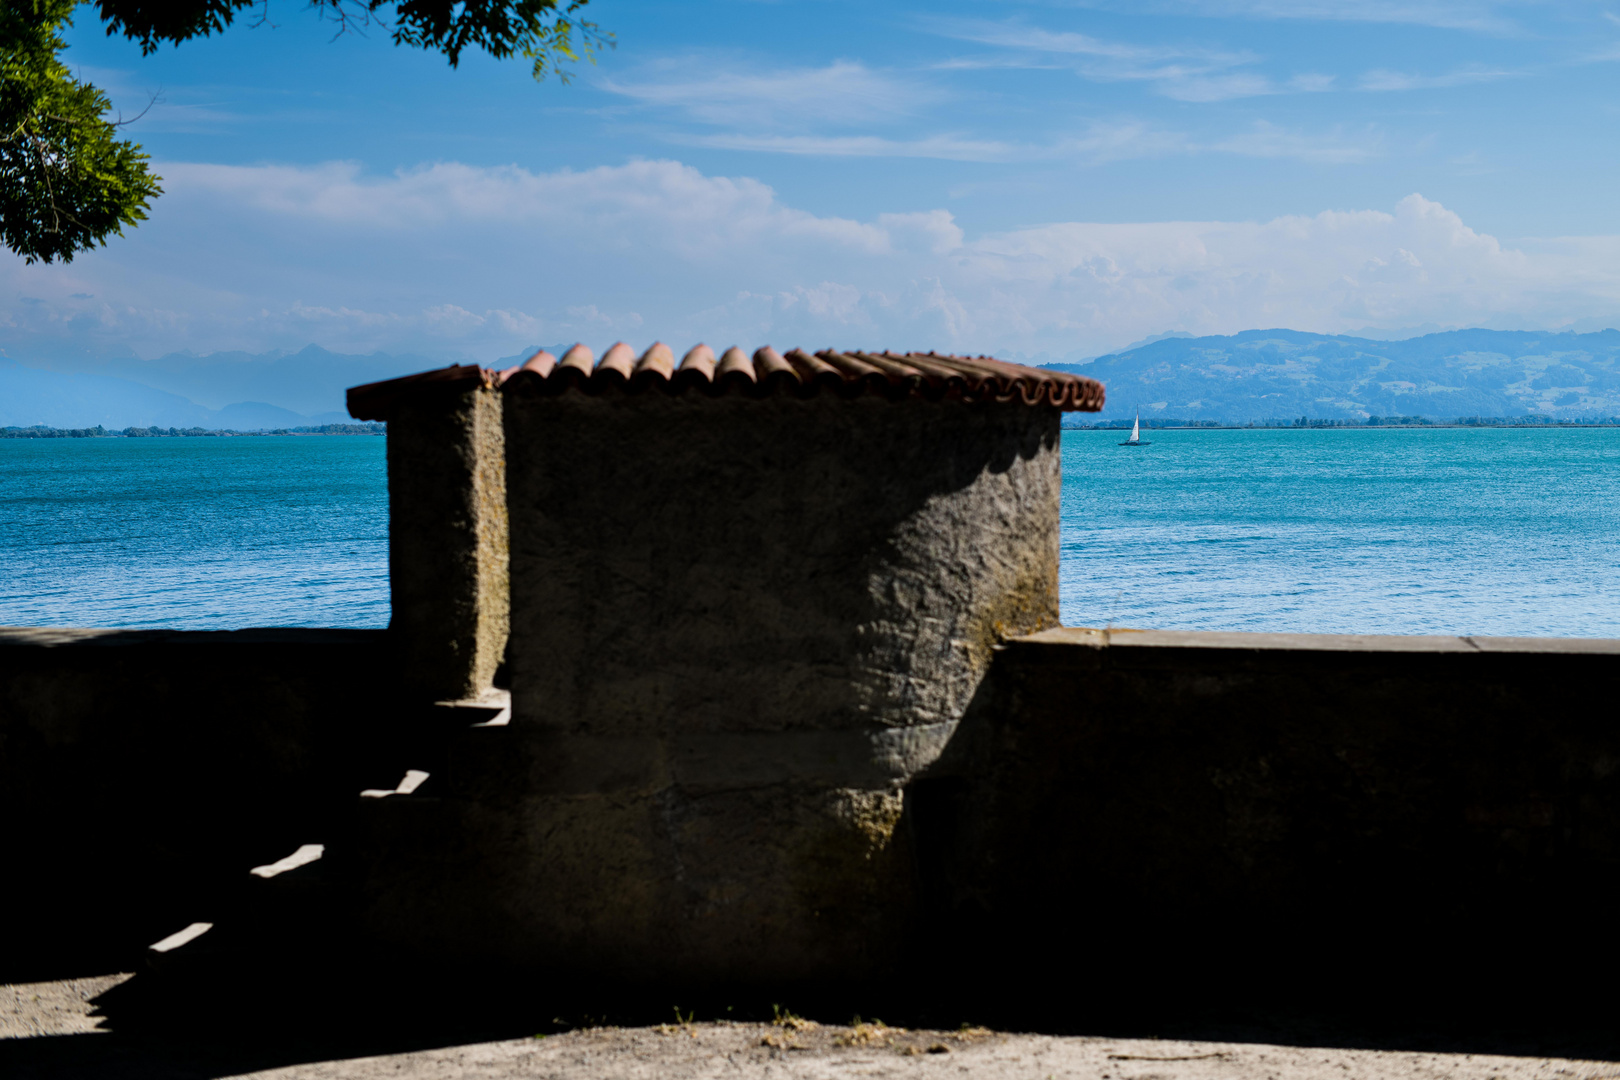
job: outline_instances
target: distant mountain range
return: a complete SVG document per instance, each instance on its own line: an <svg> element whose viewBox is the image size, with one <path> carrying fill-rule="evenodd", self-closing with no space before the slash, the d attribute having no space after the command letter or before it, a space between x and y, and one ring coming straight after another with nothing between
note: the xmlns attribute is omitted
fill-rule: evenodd
<svg viewBox="0 0 1620 1080"><path fill-rule="evenodd" d="M409 355L334 353L313 345L295 353L220 352L202 356L181 352L146 361L135 357L56 357L9 360L0 355L0 427L41 425L60 428L191 427L245 431L348 422L345 394L347 387L443 366L450 362ZM491 362L490 366L509 366L532 354L531 350Z"/></svg>
<svg viewBox="0 0 1620 1080"><path fill-rule="evenodd" d="M1560 419L1620 415L1620 329L1581 334L1468 329L1431 334L1399 341L1325 335L1280 329L1247 331L1230 336L1164 338L1081 363L1044 365L1097 378L1108 388L1104 418L1123 418L1140 409L1143 418L1260 422L1272 419L1363 419L1369 416L1421 416L1447 420L1465 416L1508 417L1536 414Z"/></svg>
<svg viewBox="0 0 1620 1080"><path fill-rule="evenodd" d="M1395 341L1278 329L1200 338L1167 335L1091 361L1044 365L1097 378L1108 387L1104 418L1128 417L1139 408L1144 418L1258 422L1277 419L1361 419L1368 416L1507 417L1535 414L1563 419L1620 415L1620 329L1581 334L1462 329ZM446 362L407 355L347 355L312 346L295 353L173 354L159 358L61 358L0 362L0 426L105 427L195 427L252 430L347 421L344 392L350 386L440 366ZM514 364L533 349L490 364Z"/></svg>
<svg viewBox="0 0 1620 1080"><path fill-rule="evenodd" d="M296 353L251 354L232 352L207 355L173 354L153 360L134 358L76 358L0 363L0 426L46 425L56 427L202 427L245 431L348 421L344 392L350 386L439 366L444 362L409 356L336 354L312 345Z"/></svg>

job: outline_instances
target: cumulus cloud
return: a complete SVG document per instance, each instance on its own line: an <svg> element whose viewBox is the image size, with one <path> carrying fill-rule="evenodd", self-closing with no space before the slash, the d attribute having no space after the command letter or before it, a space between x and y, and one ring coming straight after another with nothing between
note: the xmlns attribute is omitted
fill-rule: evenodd
<svg viewBox="0 0 1620 1080"><path fill-rule="evenodd" d="M170 198L252 210L274 217L328 223L350 229L379 229L417 233L437 227L475 225L525 228L538 237L596 235L601 224L613 225L615 234L680 250L690 256L713 255L752 243L762 232L803 241L880 249L886 240L878 230L849 219L817 216L780 205L770 187L750 178L705 177L696 170L669 161L641 161L622 166L537 173L515 166L487 168L443 161L383 177L366 177L356 162L337 162L313 167L170 164L162 167Z"/></svg>
<svg viewBox="0 0 1620 1080"><path fill-rule="evenodd" d="M860 220L815 214L785 204L770 187L746 178L711 176L675 161L645 161L598 169L541 173L441 163L378 178L342 162L311 168L164 165L172 189L154 219L126 241L61 268L0 263L0 313L9 355L47 346L130 348L147 355L177 349L300 347L311 342L352 352L373 349L492 359L538 342L626 340L859 347L934 348L1007 354L1098 352L1151 334L1179 330L1200 334L1279 326L1328 332L1424 324L1555 327L1620 314L1620 238L1596 236L1503 243L1415 193L1388 210L1333 211L1254 222L1043 223L974 235L942 208L915 207Z"/></svg>

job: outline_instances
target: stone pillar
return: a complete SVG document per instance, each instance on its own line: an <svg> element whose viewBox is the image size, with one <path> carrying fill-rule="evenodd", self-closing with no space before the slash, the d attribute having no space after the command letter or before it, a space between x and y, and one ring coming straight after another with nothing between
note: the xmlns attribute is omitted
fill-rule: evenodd
<svg viewBox="0 0 1620 1080"><path fill-rule="evenodd" d="M359 419L386 421L390 517L389 557L392 611L390 626L406 687L427 700L471 699L485 695L503 658L508 632L508 571L504 439L501 396L493 375L474 366L456 366L349 390L350 413Z"/></svg>

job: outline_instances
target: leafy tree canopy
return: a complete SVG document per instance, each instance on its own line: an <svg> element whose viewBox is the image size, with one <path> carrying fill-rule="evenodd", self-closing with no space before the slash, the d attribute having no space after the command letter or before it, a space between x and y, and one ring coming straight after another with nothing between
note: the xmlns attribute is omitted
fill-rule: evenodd
<svg viewBox="0 0 1620 1080"><path fill-rule="evenodd" d="M482 49L499 60L519 55L531 60L536 79L556 70L565 82L567 78L558 63L591 54L595 45L608 39L595 24L577 17L588 0L309 0L309 7L338 24L341 31L387 21L386 10L393 9L392 36L396 44L442 52L454 68L466 48ZM95 4L110 36L121 34L140 43L143 53L152 53L165 42L177 45L191 38L221 32L243 12L257 9L256 23L269 17L268 0L96 0Z"/></svg>
<svg viewBox="0 0 1620 1080"><path fill-rule="evenodd" d="M0 242L29 261L66 261L145 219L151 201L163 192L140 146L118 137L122 119L108 119L108 97L91 84L78 81L59 58L66 45L60 32L71 23L76 0L0 0ZM309 7L338 24L339 33L376 24L391 26L394 43L443 53L453 68L467 49L482 50L499 60L518 55L530 60L537 80L555 71L566 83L562 62L592 57L595 47L612 39L578 14L589 0L310 0ZM269 17L269 0L93 0L109 36L121 35L141 44L143 53L223 31L245 12L258 23Z"/></svg>
<svg viewBox="0 0 1620 1080"><path fill-rule="evenodd" d="M144 219L150 200L160 194L159 178L149 171L147 157L136 144L118 138L118 123L105 118L110 104L101 90L76 80L57 57L65 45L58 32L70 17L74 0L0 0L0 241L30 262L71 258Z"/></svg>

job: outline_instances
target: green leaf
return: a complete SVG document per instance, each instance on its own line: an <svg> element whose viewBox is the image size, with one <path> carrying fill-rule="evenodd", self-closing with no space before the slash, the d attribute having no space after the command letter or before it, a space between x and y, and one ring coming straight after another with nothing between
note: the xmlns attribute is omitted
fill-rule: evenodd
<svg viewBox="0 0 1620 1080"><path fill-rule="evenodd" d="M119 124L106 118L110 103L100 89L75 79L56 55L66 47L58 31L69 23L73 4L62 0L0 0L0 242L30 262L70 261L76 253L105 244L108 237L145 219L151 200L161 194L160 179L148 169L148 156L133 142L119 138Z"/></svg>

